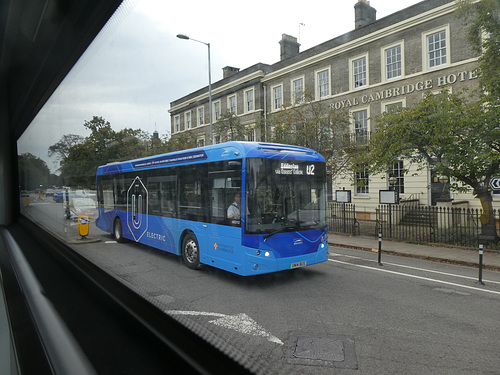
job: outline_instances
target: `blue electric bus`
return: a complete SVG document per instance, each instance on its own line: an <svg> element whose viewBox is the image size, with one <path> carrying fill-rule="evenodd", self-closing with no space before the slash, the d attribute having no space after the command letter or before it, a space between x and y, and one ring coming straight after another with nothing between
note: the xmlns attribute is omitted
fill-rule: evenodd
<svg viewBox="0 0 500 375"><path fill-rule="evenodd" d="M118 242L134 241L182 256L188 268L197 269L205 264L245 276L296 268L326 261L328 257L328 243L326 223L326 168L324 158L316 151L302 147L277 144L246 142L230 142L127 161L108 164L98 168L96 179L98 199L98 218L95 222L99 228L112 234Z"/></svg>

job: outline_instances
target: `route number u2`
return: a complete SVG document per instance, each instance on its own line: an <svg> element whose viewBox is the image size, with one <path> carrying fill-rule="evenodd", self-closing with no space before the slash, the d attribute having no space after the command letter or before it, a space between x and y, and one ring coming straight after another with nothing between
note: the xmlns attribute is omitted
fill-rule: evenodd
<svg viewBox="0 0 500 375"><path fill-rule="evenodd" d="M314 175L314 173L315 165L309 165L307 166L306 167L306 174L309 175Z"/></svg>

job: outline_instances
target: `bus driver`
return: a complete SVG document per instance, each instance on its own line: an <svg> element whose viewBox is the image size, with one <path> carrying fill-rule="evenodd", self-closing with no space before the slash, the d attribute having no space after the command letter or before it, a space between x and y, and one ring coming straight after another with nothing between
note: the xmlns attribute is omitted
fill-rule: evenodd
<svg viewBox="0 0 500 375"><path fill-rule="evenodd" d="M227 218L229 219L236 220L240 220L240 211L241 197L240 193L236 193L234 198L234 202L228 207L227 212Z"/></svg>

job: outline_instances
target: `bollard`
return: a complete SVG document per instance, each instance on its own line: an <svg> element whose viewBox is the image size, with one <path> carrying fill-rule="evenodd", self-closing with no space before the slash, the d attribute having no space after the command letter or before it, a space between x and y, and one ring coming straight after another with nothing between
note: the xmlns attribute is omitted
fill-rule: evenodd
<svg viewBox="0 0 500 375"><path fill-rule="evenodd" d="M383 266L383 264L381 262L382 243L382 233L380 232L379 231L378 238L379 243L378 248L378 264L379 266Z"/></svg>
<svg viewBox="0 0 500 375"><path fill-rule="evenodd" d="M479 280L475 283L481 285L485 285L486 284L482 281L482 277L483 259L483 244L479 244Z"/></svg>
<svg viewBox="0 0 500 375"><path fill-rule="evenodd" d="M79 236L80 234L82 240L86 239L89 233L89 220L88 216L80 216L78 219L78 228Z"/></svg>

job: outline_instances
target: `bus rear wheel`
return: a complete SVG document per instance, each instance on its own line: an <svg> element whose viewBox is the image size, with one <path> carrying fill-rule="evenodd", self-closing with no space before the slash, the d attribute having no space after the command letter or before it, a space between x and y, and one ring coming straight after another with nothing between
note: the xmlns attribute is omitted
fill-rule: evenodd
<svg viewBox="0 0 500 375"><path fill-rule="evenodd" d="M123 243L127 241L123 238L122 228L122 224L120 218L116 218L113 225L113 235L115 239L118 243Z"/></svg>
<svg viewBox="0 0 500 375"><path fill-rule="evenodd" d="M182 243L182 249L181 253L182 253L183 260L187 267L191 269L201 269L202 265L200 262L199 247L198 242L195 235L189 232L185 237Z"/></svg>

